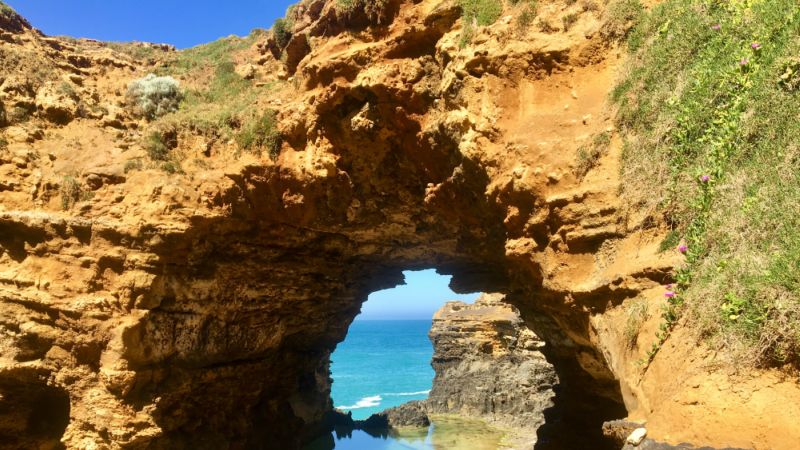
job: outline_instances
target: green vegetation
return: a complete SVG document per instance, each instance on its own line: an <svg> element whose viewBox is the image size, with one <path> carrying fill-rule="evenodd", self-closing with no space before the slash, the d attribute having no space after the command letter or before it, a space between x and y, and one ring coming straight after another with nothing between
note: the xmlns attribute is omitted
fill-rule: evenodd
<svg viewBox="0 0 800 450"><path fill-rule="evenodd" d="M231 57L235 53L246 49L255 43L259 35L258 33L254 33L244 38L240 38L235 36L226 37L210 43L198 46L178 52L173 60L167 62L160 70L158 74L177 76L191 74L204 69L212 68L222 63L228 62L232 62Z"/></svg>
<svg viewBox="0 0 800 450"><path fill-rule="evenodd" d="M177 134L175 130L170 130L165 132L157 131L153 131L148 134L143 143L143 146L150 160L156 163L155 166L171 174L178 173L183 173L179 159L179 156L174 154L173 150L177 145ZM127 162L124 169L127 172L131 170L140 170L143 165L141 160L136 159Z"/></svg>
<svg viewBox="0 0 800 450"><path fill-rule="evenodd" d="M128 94L133 100L136 106L145 117L151 120L160 117L176 110L183 96L178 81L169 76L160 77L153 74L148 75L131 83L128 90ZM74 91L69 83L63 82L61 88L67 90L66 94L71 92L74 97Z"/></svg>
<svg viewBox="0 0 800 450"><path fill-rule="evenodd" d="M128 173L134 171L142 170L143 168L143 164L142 160L137 158L137 159L130 160L125 163L124 168L124 173Z"/></svg>
<svg viewBox="0 0 800 450"><path fill-rule="evenodd" d="M0 138L0 150L5 150L8 146L8 142L5 138L1 137Z"/></svg>
<svg viewBox="0 0 800 450"><path fill-rule="evenodd" d="M569 13L562 17L562 23L564 31L569 31L572 27L578 20L579 16L575 13Z"/></svg>
<svg viewBox="0 0 800 450"><path fill-rule="evenodd" d="M460 0L464 22L474 23L480 26L485 26L493 24L500 16L503 10L503 5L501 0Z"/></svg>
<svg viewBox="0 0 800 450"><path fill-rule="evenodd" d="M130 56L137 61L143 61L154 57L157 53L161 51L150 45L144 43L128 42L108 42L104 44L116 52L122 53Z"/></svg>
<svg viewBox="0 0 800 450"><path fill-rule="evenodd" d="M166 161L169 157L169 150L170 150L164 141L162 134L158 132L151 132L145 140L144 147L150 159L156 161Z"/></svg>
<svg viewBox="0 0 800 450"><path fill-rule="evenodd" d="M225 142L232 141L248 146L239 148L244 150L253 151L261 147L268 147L267 143L245 137L257 134L254 130L263 127L265 114L259 113L264 110L259 105L259 100L280 82L275 82L258 86L236 73L236 67L233 58L236 53L246 49L254 44L259 35L253 34L245 38L228 37L209 44L186 50L177 54L174 60L168 62L160 69L160 73L170 73L198 81L194 88L187 89L177 111L167 115L160 119L157 125L186 130ZM166 161L170 158L159 157L163 152L156 151L154 160ZM270 113L272 130L274 130L275 115ZM263 131L268 136L273 136L274 131ZM278 146L272 146L269 153L273 153ZM158 146L148 145L157 150ZM169 171L170 167L161 167Z"/></svg>
<svg viewBox="0 0 800 450"><path fill-rule="evenodd" d="M356 11L363 11L369 19L380 23L385 19L387 7L389 6L389 0L337 0L337 4L338 10L348 15L353 13Z"/></svg>
<svg viewBox="0 0 800 450"><path fill-rule="evenodd" d="M536 17L538 4L537 0L511 0L512 5L517 5L522 4L521 9L517 17L516 23L518 31L523 31L528 29L532 25L534 20Z"/></svg>
<svg viewBox="0 0 800 450"><path fill-rule="evenodd" d="M7 16L9 16L16 13L15 12L13 8L12 8L4 2L0 0L0 15Z"/></svg>
<svg viewBox="0 0 800 450"><path fill-rule="evenodd" d="M500 16L503 10L503 5L501 0L459 0L462 10L462 28L459 43L461 48L466 47L472 40L475 34L475 28L478 26L485 26L493 24ZM512 0L515 5L521 1L527 0Z"/></svg>
<svg viewBox="0 0 800 450"><path fill-rule="evenodd" d="M279 47L283 48L287 46L292 36L291 28L287 20L283 18L279 18L275 20L272 28L272 32L276 42Z"/></svg>
<svg viewBox="0 0 800 450"><path fill-rule="evenodd" d="M628 40L632 60L627 74L611 95L619 107L618 124L627 140L623 153L623 194L635 208L661 213L674 228L671 245L680 237L687 262L678 270L676 284L668 288L662 327L650 356L651 360L681 317L718 348L723 348L740 362L764 365L800 364L800 174L800 118L796 109L800 96L797 90L800 46L800 12L794 0L667 0L646 13L628 0L618 3L621 18L638 17Z"/></svg>
<svg viewBox="0 0 800 450"><path fill-rule="evenodd" d="M601 33L615 40L621 40L626 38L632 28L641 18L645 11L643 6L639 0L618 0L608 6L606 13L605 22ZM631 39L628 43L634 48L640 46Z"/></svg>
<svg viewBox="0 0 800 450"><path fill-rule="evenodd" d="M71 209L74 204L81 199L81 190L80 185L76 179L72 176L64 176L60 188L60 193L62 208L64 211Z"/></svg>
<svg viewBox="0 0 800 450"><path fill-rule="evenodd" d="M251 121L240 131L236 138L238 144L241 149L260 153L261 149L266 149L272 159L276 159L279 153L282 141L277 129L276 113L270 110Z"/></svg>
<svg viewBox="0 0 800 450"><path fill-rule="evenodd" d="M604 132L595 136L591 143L580 148L579 149L577 155L577 162L575 172L578 177L582 178L596 165L600 158L602 156L607 152L611 142L611 134Z"/></svg>

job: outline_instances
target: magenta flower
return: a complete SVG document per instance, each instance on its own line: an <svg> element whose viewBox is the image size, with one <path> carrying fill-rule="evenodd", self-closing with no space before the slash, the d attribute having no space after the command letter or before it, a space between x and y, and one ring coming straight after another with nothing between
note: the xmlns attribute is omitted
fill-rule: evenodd
<svg viewBox="0 0 800 450"><path fill-rule="evenodd" d="M749 63L749 59L747 58L742 58L739 63L742 66L744 66L748 64Z"/></svg>
<svg viewBox="0 0 800 450"><path fill-rule="evenodd" d="M688 250L688 246L684 245L680 245L678 248L679 252L684 253L686 253Z"/></svg>
<svg viewBox="0 0 800 450"><path fill-rule="evenodd" d="M674 298L676 295L677 294L673 291L668 291L664 293L664 296L667 298Z"/></svg>
<svg viewBox="0 0 800 450"><path fill-rule="evenodd" d="M760 43L754 42L751 44L751 48L755 50L759 50L762 46Z"/></svg>
<svg viewBox="0 0 800 450"><path fill-rule="evenodd" d="M710 181L710 176L708 175L703 175L700 177L700 181L704 183L706 183Z"/></svg>
<svg viewBox="0 0 800 450"><path fill-rule="evenodd" d="M716 25L712 25L711 28L712 30L719 31L721 29L721 25L719 24L714 24Z"/></svg>

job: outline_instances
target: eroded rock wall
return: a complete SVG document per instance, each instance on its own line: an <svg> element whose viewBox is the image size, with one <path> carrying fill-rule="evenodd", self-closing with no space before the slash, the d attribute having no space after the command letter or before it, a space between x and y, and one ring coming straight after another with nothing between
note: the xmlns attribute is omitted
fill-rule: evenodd
<svg viewBox="0 0 800 450"><path fill-rule="evenodd" d="M267 54L267 39L236 55L238 65L258 65L257 74L280 64L287 81L260 102L277 110L283 144L277 159L237 152L229 141L178 125L174 152L185 161L181 172L168 173L151 164L127 172L127 162L148 158L142 142L151 124L132 114L124 94L128 82L153 70L153 60L117 51L99 42L46 38L19 20L2 22L1 118L0 186L0 389L3 396L1 430L46 445L58 440L69 448L295 448L322 429L330 408L328 358L369 293L402 283L402 270L434 267L453 276L456 291L501 292L546 344L541 350L557 372L560 387L553 402L566 415L542 428L554 436L582 437L586 449L601 435L601 422L633 413L652 420L658 433L714 443L748 440L767 421L789 434L786 417L726 425L725 414L761 397L740 392L725 374L716 375L725 392L737 401L707 401L670 368L701 378L706 354L682 359L684 347L667 345L646 375L635 365L649 342L630 350L621 330L627 304L634 299L648 301L656 311L679 254L657 252L664 231L643 212L626 210L618 198L620 144L605 103L618 61L604 5L584 9L584 2L540 2L538 17L547 26L520 28L510 7L492 27L476 27L471 40L461 44L464 25L459 2L446 0L392 1L378 14L339 14L334 0L308 0L299 6L285 65ZM798 389L778 379L771 386L790 410ZM603 133L608 145L587 163L578 152ZM716 427L675 426L672 417L698 417L699 409ZM642 336L653 336L657 318L643 325ZM570 27L559 25L568 13L577 17ZM55 427L37 428L43 416Z"/></svg>
<svg viewBox="0 0 800 450"><path fill-rule="evenodd" d="M459 302L449 302L434 315L433 324L429 335L434 347L432 365L436 374L427 404L428 413L454 414L482 419L492 423L526 431L534 438L536 431L545 421L545 410L553 407L553 388L559 382L555 371L540 352L545 343L525 325L516 309L503 301L503 294L484 294L472 305Z"/></svg>

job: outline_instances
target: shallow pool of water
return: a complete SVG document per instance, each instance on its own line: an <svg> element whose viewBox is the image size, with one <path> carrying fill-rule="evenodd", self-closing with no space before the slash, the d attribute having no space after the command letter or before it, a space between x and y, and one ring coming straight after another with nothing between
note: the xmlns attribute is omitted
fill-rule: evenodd
<svg viewBox="0 0 800 450"><path fill-rule="evenodd" d="M482 422L447 416L435 416L431 418L432 424L429 428L394 430L388 434L371 434L362 430L337 430L307 446L305 450L329 450L333 449L342 450L495 450L502 447L501 442L504 436L503 432L487 425Z"/></svg>

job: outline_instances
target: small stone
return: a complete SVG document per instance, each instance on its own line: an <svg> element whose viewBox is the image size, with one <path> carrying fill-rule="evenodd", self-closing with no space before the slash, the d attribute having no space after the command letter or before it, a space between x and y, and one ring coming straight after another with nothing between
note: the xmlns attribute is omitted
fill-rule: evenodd
<svg viewBox="0 0 800 450"><path fill-rule="evenodd" d="M637 428L629 435L626 441L627 443L632 445L637 446L643 441L647 434L647 430L644 428Z"/></svg>
<svg viewBox="0 0 800 450"><path fill-rule="evenodd" d="M93 191L98 189L103 186L103 180L99 175L95 174L89 174L86 178L86 183L90 188Z"/></svg>
<svg viewBox="0 0 800 450"><path fill-rule="evenodd" d="M23 158L19 157L15 157L13 158L12 158L11 162L19 168L26 168L27 166L27 160Z"/></svg>
<svg viewBox="0 0 800 450"><path fill-rule="evenodd" d="M21 127L17 126L14 126L6 128L5 138L10 142L19 143L32 143L34 140L30 135L27 130Z"/></svg>
<svg viewBox="0 0 800 450"><path fill-rule="evenodd" d="M246 64L236 68L236 72L243 78L247 80L251 80L251 79L255 78L256 72L255 66L252 64Z"/></svg>

